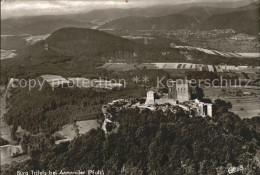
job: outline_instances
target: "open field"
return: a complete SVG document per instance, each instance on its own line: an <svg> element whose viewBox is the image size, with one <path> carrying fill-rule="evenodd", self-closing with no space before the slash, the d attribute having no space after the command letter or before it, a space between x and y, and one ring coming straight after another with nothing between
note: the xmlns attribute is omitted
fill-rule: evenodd
<svg viewBox="0 0 260 175"><path fill-rule="evenodd" d="M232 103L233 105L233 107L231 111L238 115L242 118L251 118L256 116L260 116L260 100L253 102L248 102Z"/></svg>
<svg viewBox="0 0 260 175"><path fill-rule="evenodd" d="M1 163L2 165L7 163L11 163L11 161L14 161L12 157L13 155L17 154L21 154L23 151L21 147L21 145L13 146L15 145L3 145L5 146L0 146Z"/></svg>
<svg viewBox="0 0 260 175"><path fill-rule="evenodd" d="M247 40L243 41L236 40L232 40L229 38L219 38L215 39L211 39L206 41L204 41L204 43L200 45L202 46L203 48L203 44L207 46L210 48L224 52L229 52L238 53L238 54L246 57L250 57L250 55L245 55L240 53L242 52L247 53L255 53L259 51L258 42L254 40L250 41ZM197 46L201 44L197 41L193 42L191 43L196 46Z"/></svg>
<svg viewBox="0 0 260 175"><path fill-rule="evenodd" d="M61 130L53 134L55 136L61 137L63 139L55 141L55 144L59 144L59 143L73 140L76 137L80 135L85 134L91 130L92 129L96 129L100 127L101 125L98 120L88 120L84 121L77 121L76 123L72 124L68 124L63 126Z"/></svg>
<svg viewBox="0 0 260 175"><path fill-rule="evenodd" d="M200 51L205 53L213 55L217 55L225 57L229 57L242 58L259 58L260 56L260 54L255 52L253 53L234 53L226 52L222 52L215 50L206 49L197 47L185 46L174 46L173 48L181 49L194 50Z"/></svg>
<svg viewBox="0 0 260 175"><path fill-rule="evenodd" d="M199 65L197 65L189 63L140 63L142 64L134 63L105 63L103 66L99 67L107 70L122 71L134 70L143 69L158 69L171 70L176 69L181 70L179 69L188 70L196 70L203 66Z"/></svg>
<svg viewBox="0 0 260 175"><path fill-rule="evenodd" d="M107 70L122 71L136 70L141 69L157 69L157 67L155 65L148 63L147 64L145 63L140 64L136 63L106 63L102 66L98 68L102 68Z"/></svg>
<svg viewBox="0 0 260 175"><path fill-rule="evenodd" d="M105 63L105 64L99 67L99 68L109 70L120 71L124 71L146 69L153 69L174 70L179 70L198 71L219 72L217 73L225 72L248 72L250 73L259 72L260 68L260 67L244 66L224 65L217 65L219 66L211 65L198 64L188 63L139 63L141 64L135 63Z"/></svg>
<svg viewBox="0 0 260 175"><path fill-rule="evenodd" d="M16 51L14 50L1 50L1 59L6 59L15 57L17 54L13 53Z"/></svg>
<svg viewBox="0 0 260 175"><path fill-rule="evenodd" d="M33 35L35 36L31 35L30 35L24 38L28 44L32 45L38 42L39 41L44 40L50 36L50 34L45 34L47 35Z"/></svg>
<svg viewBox="0 0 260 175"><path fill-rule="evenodd" d="M206 98L209 98L213 100L220 99L225 100L231 102L233 107L232 107L231 111L238 115L242 118L251 118L255 116L260 116L260 95L259 88L241 88L242 93L248 93L252 95L247 95L237 96L234 92L234 94L227 92L224 93L221 89L222 88L215 88L211 87L213 88L207 88L203 89ZM232 88L228 88L227 87L228 91L233 91Z"/></svg>
<svg viewBox="0 0 260 175"><path fill-rule="evenodd" d="M101 126L99 122L97 121L99 120L88 120L86 121L77 121L76 124L78 127L79 131L79 135L84 134L91 130L92 129L96 129L100 127Z"/></svg>

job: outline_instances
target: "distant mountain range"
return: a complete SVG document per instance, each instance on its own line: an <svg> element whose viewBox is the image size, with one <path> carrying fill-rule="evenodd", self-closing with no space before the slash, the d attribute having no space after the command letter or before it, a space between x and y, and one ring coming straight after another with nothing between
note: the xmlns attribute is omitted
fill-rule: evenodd
<svg viewBox="0 0 260 175"><path fill-rule="evenodd" d="M60 28L65 27L84 27L89 28L93 26L90 22L80 21L80 20L68 18L67 16L36 16L32 17L19 17L10 19L6 19L1 21L1 35L18 35L29 34L34 35L49 34Z"/></svg>
<svg viewBox="0 0 260 175"><path fill-rule="evenodd" d="M259 33L259 7L258 9L254 9L245 11L241 11L224 14L212 16L210 17L205 21L204 21L200 27L205 30L214 29L221 29L230 28L236 30L237 32L246 33L252 35L258 35Z"/></svg>
<svg viewBox="0 0 260 175"><path fill-rule="evenodd" d="M173 14L175 15L170 15L162 17L127 17L115 20L111 22L100 27L100 29L109 29L128 30L173 30L183 28L195 28L195 25L196 27L198 23L197 21L194 17L182 15L183 14Z"/></svg>
<svg viewBox="0 0 260 175"><path fill-rule="evenodd" d="M248 11L248 5L253 1L247 0L246 1L230 2L207 2L193 3L174 5L161 5L143 8L123 9L112 9L94 10L90 12L77 14L67 15L59 15L24 17L20 17L7 19L1 19L1 35L16 35L27 34L38 35L51 33L56 30L63 27L71 27L92 28L93 26L97 26L97 22L103 22L107 20L112 20L116 20L122 18L129 17L128 20L132 21L133 16L143 17L144 22L148 22L146 17L152 17L152 20L157 20L155 17L160 17L158 20L162 20L162 22L155 22L156 26L164 21L168 22L170 17L174 20L179 17L185 21L181 25L178 21L173 23L177 25L186 26L188 22L196 23L200 22L213 15L217 15L225 13L232 12L236 10L243 10L244 6ZM185 16L173 16L174 14L183 15ZM164 19L160 16L165 16L169 19ZM165 27L169 29L169 25L166 24ZM114 21L111 23L115 25ZM152 24L148 24L149 27ZM188 18L193 17L194 19ZM188 16L190 17L183 17Z"/></svg>
<svg viewBox="0 0 260 175"><path fill-rule="evenodd" d="M202 6L194 6L186 10L180 12L180 14L186 15L194 17L200 22L205 20L212 16L224 14L235 12L244 11L253 10L259 8L258 4L254 3L248 5L236 8L226 8L228 7L222 8L218 7Z"/></svg>
<svg viewBox="0 0 260 175"><path fill-rule="evenodd" d="M100 27L102 29L108 29L131 30L164 30L187 29L201 29L205 30L218 29L225 29L230 28L235 30L238 32L242 32L255 35L258 35L259 31L259 8L258 4L252 4L243 7L235 8L223 8L201 7L192 7L176 14L169 15L161 17L137 17L137 16L121 18L110 22Z"/></svg>

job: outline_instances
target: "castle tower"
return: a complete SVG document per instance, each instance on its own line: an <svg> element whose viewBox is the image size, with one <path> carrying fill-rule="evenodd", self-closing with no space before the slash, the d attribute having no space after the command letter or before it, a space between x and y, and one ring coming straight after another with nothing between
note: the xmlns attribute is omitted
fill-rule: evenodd
<svg viewBox="0 0 260 175"><path fill-rule="evenodd" d="M186 79L184 80L179 79L179 80L174 81L170 82L172 83L171 87L169 87L169 98L172 99L176 100L177 101L182 103L183 102L189 101L191 99L190 92L191 92L190 90L189 83Z"/></svg>
<svg viewBox="0 0 260 175"><path fill-rule="evenodd" d="M172 99L176 100L177 98L177 96L176 83L175 81L172 82L170 83L172 83L170 88L169 86L168 92L168 96L171 100Z"/></svg>
<svg viewBox="0 0 260 175"><path fill-rule="evenodd" d="M187 81L186 80L179 82L177 81L176 85L177 95L177 99L179 102L183 102L188 101L190 100L189 87L189 85Z"/></svg>
<svg viewBox="0 0 260 175"><path fill-rule="evenodd" d="M148 91L150 92L147 92L147 98L145 104L148 105L153 105L155 102L155 98L154 94L156 94L152 91Z"/></svg>

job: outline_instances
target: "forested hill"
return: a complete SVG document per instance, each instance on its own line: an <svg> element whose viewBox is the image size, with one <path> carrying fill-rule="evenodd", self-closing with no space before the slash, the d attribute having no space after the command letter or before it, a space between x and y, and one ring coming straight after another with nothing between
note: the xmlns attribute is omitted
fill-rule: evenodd
<svg viewBox="0 0 260 175"><path fill-rule="evenodd" d="M44 41L37 43L31 47L28 48L22 51L22 54L28 53L31 57L38 57L47 56L48 54L55 53L58 55L77 57L82 56L101 56L105 54L113 54L120 51L129 51L133 52L139 49L140 47L139 45L129 40L118 37L102 32L95 30L83 28L77 28L70 27L66 28L62 28L52 33L51 36Z"/></svg>
<svg viewBox="0 0 260 175"><path fill-rule="evenodd" d="M69 27L67 28L62 28L54 32L44 41L39 42L32 46L23 50L19 53L22 57L29 58L33 61L36 60L42 60L61 61L60 59L68 58L73 59L93 60L101 62L107 61L111 59L123 62L132 61L144 61L144 62L153 60L158 59L162 56L161 52L166 50L149 46L116 36L97 30L88 29L84 28L77 28ZM180 58L184 57L178 50L169 48L171 55L167 56L170 58Z"/></svg>
<svg viewBox="0 0 260 175"><path fill-rule="evenodd" d="M185 61L185 56L177 49L166 48L166 49L156 48L152 46L148 46L126 39L106 33L101 31L83 28L74 28L71 27L67 28L62 28L52 33L45 41L41 41L18 52L18 54L15 58L3 60L1 66L1 83L7 83L8 78L14 77L18 78L30 77L32 78L44 74L52 74L69 75L71 76L75 74L78 76L86 75L86 72L93 74L96 73L95 68L97 64L101 65L105 62L112 60L116 62L146 62L167 61ZM168 51L169 55L162 55L162 52L165 52Z"/></svg>
<svg viewBox="0 0 260 175"><path fill-rule="evenodd" d="M81 55L90 55L101 56L107 54L114 54L117 52L122 51L137 52L141 46L129 40L102 32L101 31L81 28L63 28L54 32L46 41L50 47L56 48L66 55L80 56Z"/></svg>
<svg viewBox="0 0 260 175"><path fill-rule="evenodd" d="M224 175L228 174L228 169L232 167L244 167L241 171L235 174L248 175L256 175L260 173L259 157L260 159L259 143L260 135L259 130L253 128L249 121L244 121L234 114L227 112L223 112L223 106L222 106L217 117L209 118L196 117L190 118L180 109L175 113L168 112L166 115L161 111L152 112L148 110L139 111L138 109L126 109L112 116L121 124L118 132L105 136L104 132L100 129L91 131L87 134L77 138L70 143L66 143L59 145L55 145L49 150L44 151L40 154L32 154L32 160L13 166L9 168L10 172L15 172L18 170L26 171L32 169L74 171L79 170L84 171L90 168L97 170L103 170L105 174L112 175L130 174L179 175L216 175ZM260 118L258 117L253 120L256 123Z"/></svg>

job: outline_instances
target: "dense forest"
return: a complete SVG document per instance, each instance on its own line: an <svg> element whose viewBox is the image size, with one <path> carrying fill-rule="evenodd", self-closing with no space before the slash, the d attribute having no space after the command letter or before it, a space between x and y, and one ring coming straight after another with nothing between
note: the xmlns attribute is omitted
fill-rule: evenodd
<svg viewBox="0 0 260 175"><path fill-rule="evenodd" d="M230 108L230 105L221 101L215 103L218 113L212 118L193 117L191 118L180 109L176 113L159 111L153 112L149 110L127 109L121 111L113 114L115 118L120 124L119 132L105 136L102 130L93 130L88 133L77 138L70 143L65 143L58 145L49 146L42 150L40 154L31 154L32 159L20 164L14 164L9 166L11 173L17 170L26 170L37 169L57 171L73 171L77 170L86 171L90 169L98 170L102 170L107 174L115 175L116 174L171 174L180 175L185 174L189 175L216 174L226 175L229 167L234 167L243 166L243 170L239 174L250 175L260 174L259 157L260 138L259 125L257 129L249 124L250 119L242 120L237 116L230 112L221 110L222 107ZM256 123L260 124L260 117L252 119Z"/></svg>
<svg viewBox="0 0 260 175"><path fill-rule="evenodd" d="M97 71L95 75L91 70L84 71L84 77L90 79L94 78L113 79L124 84L125 88L121 89L120 91L88 88L89 89L75 88L56 88L54 91L46 82L41 90L40 89L39 84L30 91L28 87L24 88L18 87L11 90L11 96L7 99L8 111L5 116L5 119L9 125L21 126L28 131L34 133L38 133L39 131L43 131L52 133L60 129L64 125L79 120L98 119L103 117L101 109L102 105L117 99L128 98L141 98L146 96L146 87L157 86L157 77L165 77L164 84L167 79L170 78L168 73L162 70L142 70L121 72L105 71L103 70ZM143 77L149 75L149 81L146 83L141 83ZM137 84L133 82L133 77L137 77L140 77L140 82ZM74 77L67 74L61 74L67 77ZM79 75L75 72L72 74L76 77Z"/></svg>
<svg viewBox="0 0 260 175"><path fill-rule="evenodd" d="M136 98L145 96L145 88L129 87L121 91L114 91L89 89L69 88L58 88L53 91L47 84L45 87L40 91L36 88L30 91L27 89L14 89L11 97L8 101L9 109L5 116L5 120L9 125L20 126L30 132L35 134L43 131L46 133L52 133L60 129L64 125L78 120L101 119L103 116L101 108L105 104L112 100L115 100L121 98Z"/></svg>

